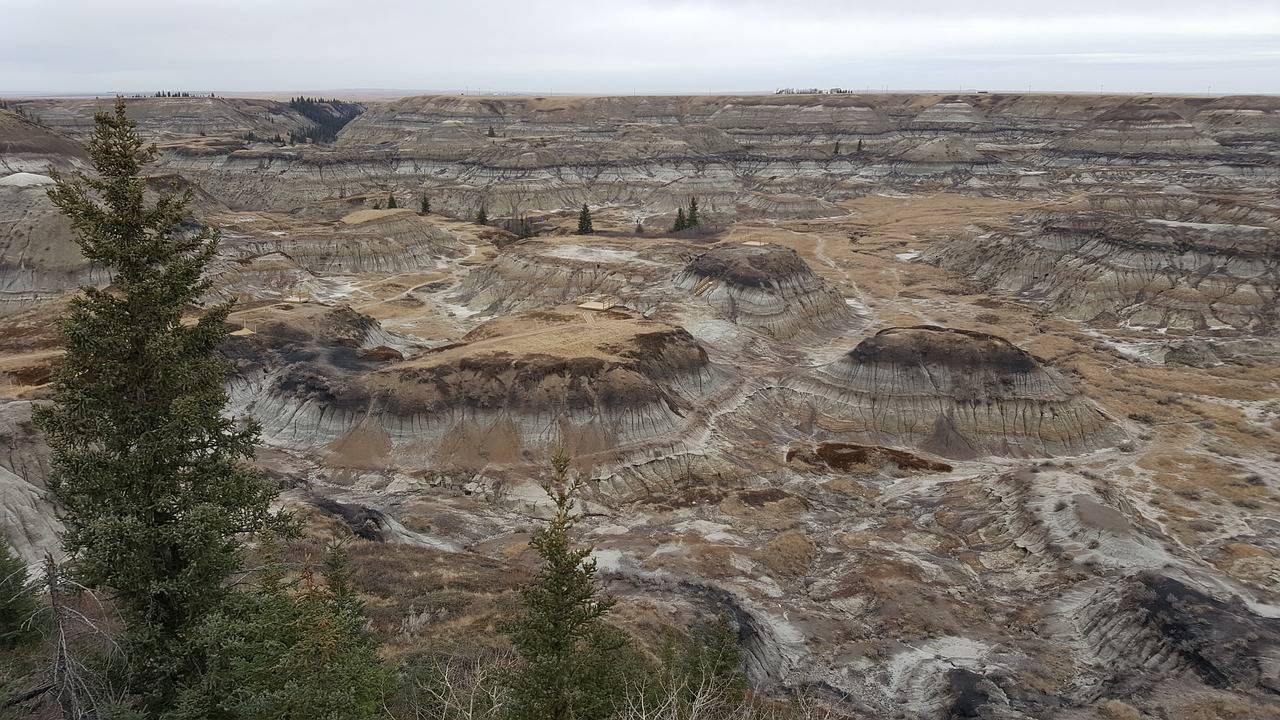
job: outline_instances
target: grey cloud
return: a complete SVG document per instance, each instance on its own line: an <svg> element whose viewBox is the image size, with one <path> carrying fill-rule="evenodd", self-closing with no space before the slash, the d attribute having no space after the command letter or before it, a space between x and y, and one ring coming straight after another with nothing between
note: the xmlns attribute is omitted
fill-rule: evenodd
<svg viewBox="0 0 1280 720"><path fill-rule="evenodd" d="M395 0L372 3L282 0L156 1L0 0L0 91L104 92L158 89L283 90L347 88L476 89L586 92L768 90L780 84L915 89L1096 89L1101 83L1116 90L1280 92L1280 3L1265 1L1116 0L944 2L936 0L791 0L787 3L758 0L611 2L502 0L469 3Z"/></svg>

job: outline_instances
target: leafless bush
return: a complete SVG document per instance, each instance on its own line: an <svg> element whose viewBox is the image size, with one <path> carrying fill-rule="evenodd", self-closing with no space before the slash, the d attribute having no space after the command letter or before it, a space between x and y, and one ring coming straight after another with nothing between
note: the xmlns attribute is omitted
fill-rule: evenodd
<svg viewBox="0 0 1280 720"><path fill-rule="evenodd" d="M841 717L810 696L800 695L785 703L763 700L733 690L709 678L695 688L682 684L672 686L657 695L636 687L628 694L626 706L615 716L616 720L837 720Z"/></svg>
<svg viewBox="0 0 1280 720"><path fill-rule="evenodd" d="M495 720L502 716L506 699L506 687L502 679L516 667L517 657L511 651L494 651L483 653L458 654L440 653L419 659L412 667L398 712L393 710L390 714L397 720Z"/></svg>

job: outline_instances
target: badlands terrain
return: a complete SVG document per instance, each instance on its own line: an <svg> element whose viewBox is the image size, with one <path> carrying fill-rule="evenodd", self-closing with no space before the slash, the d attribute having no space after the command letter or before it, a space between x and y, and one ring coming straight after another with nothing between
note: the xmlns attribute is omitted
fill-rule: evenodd
<svg viewBox="0 0 1280 720"><path fill-rule="evenodd" d="M980 94L967 95L519 98L421 96L362 105L331 143L288 144L315 122L280 101L196 98L130 99L129 112L161 151L152 183L193 188L195 220L222 232L211 297L237 299L230 341L232 410L263 423L259 461L317 538L355 535L358 576L375 623L395 652L448 638L487 638L531 562L524 543L547 507L540 485L551 450L565 447L588 482L581 539L593 545L622 624L643 635L723 612L735 620L753 688L765 695L805 694L845 716L869 718L1280 718L1280 98ZM47 452L29 420L59 353L52 321L74 288L110 279L84 259L45 195L52 173L86 166L82 144L105 100L21 100L0 111L0 514L5 536L30 560L55 547L56 518L42 498ZM677 208L698 199L701 227L670 234ZM591 205L596 233L573 235L581 204Z"/></svg>

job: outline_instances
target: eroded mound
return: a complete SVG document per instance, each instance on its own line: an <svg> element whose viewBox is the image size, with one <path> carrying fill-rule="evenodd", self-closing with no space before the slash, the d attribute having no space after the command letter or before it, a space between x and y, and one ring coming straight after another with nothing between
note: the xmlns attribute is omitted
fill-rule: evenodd
<svg viewBox="0 0 1280 720"><path fill-rule="evenodd" d="M915 446L945 457L970 458L986 455L1033 456L1083 452L1106 444L1119 434L1113 422L1054 371L1045 367L1035 358L1002 338L977 332L928 326L886 329L863 341L845 356L789 383L820 416L816 423L826 431L890 444Z"/></svg>
<svg viewBox="0 0 1280 720"><path fill-rule="evenodd" d="M998 290L1020 293L1028 298L1046 301L1055 310L1074 320L1192 330L1233 330L1274 333L1277 325L1277 297L1280 291L1280 216L1266 208L1241 205L1213 198L1142 196L1128 197L1106 196L1095 199L1087 210L1030 213L1013 232L999 231L955 239L932 247L923 259Z"/></svg>
<svg viewBox="0 0 1280 720"><path fill-rule="evenodd" d="M620 302L640 311L650 311L667 296L658 285L669 281L674 269L688 256L684 245L663 243L656 245L634 244L627 246L595 242L587 244L532 241L509 246L490 263L470 273L462 283L456 297L457 301L474 309L489 313L517 311L585 301Z"/></svg>
<svg viewBox="0 0 1280 720"><path fill-rule="evenodd" d="M841 295L813 272L794 250L770 244L723 243L700 255L689 263L677 281L678 285L710 305L733 323L760 329L778 338L788 338L799 334L831 332L847 329L854 320L854 315Z"/></svg>
<svg viewBox="0 0 1280 720"><path fill-rule="evenodd" d="M379 327L366 317L346 333L286 332L273 323L257 334L271 346L264 355L275 362L259 362L259 382L244 386L238 400L262 421L270 438L289 445L327 446L332 463L375 467L393 454L399 464L447 458L450 468L521 462L525 452L536 447L539 459L546 447L568 447L581 457L617 451L629 444L653 440L684 426L698 412L697 398L717 385L718 377L702 347L683 329L618 313L563 310L505 317L480 326L460 342L425 351L406 350L403 362L398 349L378 340Z"/></svg>

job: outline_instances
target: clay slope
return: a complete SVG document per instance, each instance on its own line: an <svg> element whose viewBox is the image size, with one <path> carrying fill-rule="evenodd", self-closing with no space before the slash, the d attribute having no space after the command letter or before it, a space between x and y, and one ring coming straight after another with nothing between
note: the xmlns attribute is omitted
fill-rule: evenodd
<svg viewBox="0 0 1280 720"><path fill-rule="evenodd" d="M84 151L73 141L12 112L0 110L0 313L13 313L43 299L57 296L82 284L101 280L101 275L93 270L74 245L70 223L58 213L46 195L53 182L50 173L55 170L67 172L83 168L86 161Z"/></svg>
<svg viewBox="0 0 1280 720"><path fill-rule="evenodd" d="M1014 232L1001 231L963 237L936 245L923 255L926 261L967 276L988 287L1044 301L1068 318L1098 323L1192 330L1236 330L1274 334L1277 328L1277 295L1280 285L1280 215L1273 209L1213 198L1182 195L1121 195L1092 197L1088 209L1039 212L1026 215Z"/></svg>
<svg viewBox="0 0 1280 720"><path fill-rule="evenodd" d="M1121 435L1111 420L1052 369L1044 367L1036 358L1001 338L981 333L929 326L886 329L865 340L841 358L786 384L818 417L815 423L826 432L882 444L912 446L950 458L964 459L986 455L1037 456L1083 452L1110 444Z"/></svg>
<svg viewBox="0 0 1280 720"><path fill-rule="evenodd" d="M839 293L815 274L793 249L770 244L723 243L699 255L686 265L676 284L733 323L759 329L778 338L790 338L797 335L833 333L849 329L855 323L855 316Z"/></svg>

